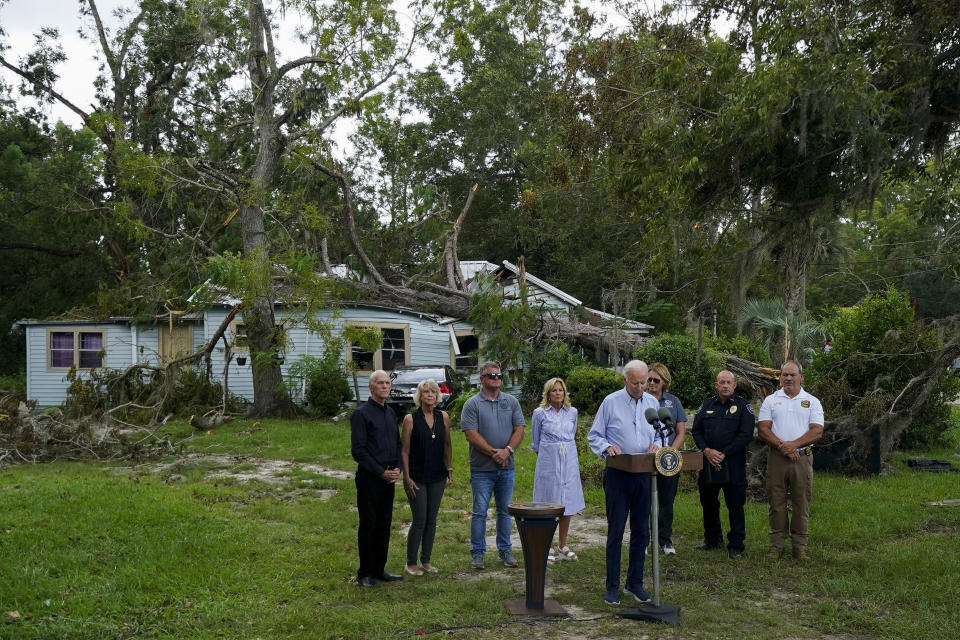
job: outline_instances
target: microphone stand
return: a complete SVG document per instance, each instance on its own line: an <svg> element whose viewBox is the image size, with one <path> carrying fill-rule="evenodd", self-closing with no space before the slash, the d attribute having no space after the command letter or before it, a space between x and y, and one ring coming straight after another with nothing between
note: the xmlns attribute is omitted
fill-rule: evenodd
<svg viewBox="0 0 960 640"><path fill-rule="evenodd" d="M659 532L659 514L658 479L659 475L655 466L651 474L651 511L650 518L651 540L653 564L652 569L654 586L653 603L654 607L660 607L660 567L659 559L660 555ZM666 438L664 425L659 420L653 425L660 439L661 447L665 446Z"/></svg>
<svg viewBox="0 0 960 640"><path fill-rule="evenodd" d="M621 611L617 615L622 617L672 625L679 625L679 606L671 605L661 605L660 594L660 568L659 557L660 553L658 523L659 517L658 491L657 484L658 472L655 465L651 475L651 501L650 520L651 540L653 564L652 568L653 580L653 598L651 603L643 603L632 609ZM660 420L650 421L661 441L661 446L666 446L666 429Z"/></svg>

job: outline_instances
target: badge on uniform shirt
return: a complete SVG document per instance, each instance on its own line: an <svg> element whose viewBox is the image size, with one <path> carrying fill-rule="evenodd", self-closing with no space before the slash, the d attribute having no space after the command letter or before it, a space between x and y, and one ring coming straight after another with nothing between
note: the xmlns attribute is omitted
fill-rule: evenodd
<svg viewBox="0 0 960 640"><path fill-rule="evenodd" d="M809 400L802 400L800 404L802 408L809 408L811 403L810 402Z"/></svg>
<svg viewBox="0 0 960 640"><path fill-rule="evenodd" d="M738 409L737 405L733 405L729 410L730 415L731 414L735 414L736 413Z"/></svg>

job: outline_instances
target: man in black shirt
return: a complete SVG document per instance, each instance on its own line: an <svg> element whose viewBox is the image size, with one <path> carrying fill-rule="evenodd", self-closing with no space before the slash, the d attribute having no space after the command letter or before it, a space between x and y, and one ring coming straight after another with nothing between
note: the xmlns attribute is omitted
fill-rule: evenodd
<svg viewBox="0 0 960 640"><path fill-rule="evenodd" d="M400 467L401 439L394 410L385 404L391 389L390 379L386 371L378 370L369 375L369 400L356 409L351 418L351 454L358 464L355 480L357 491L357 503L359 516L358 543L360 565L357 576L360 587L378 587L377 580L388 581L402 580L402 576L388 573L385 569L388 553L395 485L401 474Z"/></svg>
<svg viewBox="0 0 960 640"><path fill-rule="evenodd" d="M695 442L705 457L704 467L699 473L698 484L704 524L704 542L695 548L703 550L722 548L723 534L719 511L719 494L722 489L729 516L728 555L732 558L740 557L744 553L745 525L744 507L746 499L746 449L754 436L755 420L752 405L734 392L736 388L736 379L730 371L724 370L718 374L715 384L718 395L705 401L696 414L691 432Z"/></svg>

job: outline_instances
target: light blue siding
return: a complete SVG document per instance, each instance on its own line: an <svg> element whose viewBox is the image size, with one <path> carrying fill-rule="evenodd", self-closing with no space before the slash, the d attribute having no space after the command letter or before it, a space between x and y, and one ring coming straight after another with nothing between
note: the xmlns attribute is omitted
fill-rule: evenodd
<svg viewBox="0 0 960 640"><path fill-rule="evenodd" d="M40 408L60 405L65 398L68 385L65 371L48 371L46 340L47 328L67 330L78 328L91 331L106 331L106 368L125 369L134 363L155 364L159 361L159 333L156 325L132 327L123 321L118 323L63 325L59 324L26 324L27 342L27 394ZM408 331L408 365L436 365L453 364L449 326L438 324L436 317L426 314L373 307L342 307L334 318L330 310L318 311L318 318L331 321L336 335L349 323L385 324L405 327ZM325 346L320 335L308 330L295 311L278 310L277 321L287 321L287 349L280 369L293 390L294 399L299 401L302 397L303 381L292 376L289 367L305 355L321 357ZM211 355L213 380L222 382L226 373L227 387L230 393L253 401L252 371L249 356L244 350L236 349L228 365L224 341L218 340ZM192 344L199 349L209 341L228 313L229 309L218 307L206 311L201 320L193 327ZM358 383L361 402L368 398L368 375L358 375ZM455 328L469 330L469 325L458 322ZM233 326L227 332L227 339L233 341ZM476 385L477 377L473 374L470 380ZM346 378L353 387L352 374ZM341 353L341 363L346 359L346 353ZM247 358L241 366L237 358Z"/></svg>
<svg viewBox="0 0 960 640"><path fill-rule="evenodd" d="M157 326L139 326L132 329L136 334L136 340L138 345L137 352L137 362L143 364L155 364L159 362L159 332Z"/></svg>
<svg viewBox="0 0 960 640"><path fill-rule="evenodd" d="M105 335L105 353L104 364L106 368L121 370L131 366L134 350L133 339L128 325L107 323L99 324L87 324L81 323L68 325L58 324L34 324L26 326L27 364L27 398L36 401L38 408L58 406L65 400L68 386L67 370L48 368L48 355L47 340L48 330L59 331L103 331ZM78 375L83 378L89 377L89 371L78 369Z"/></svg>

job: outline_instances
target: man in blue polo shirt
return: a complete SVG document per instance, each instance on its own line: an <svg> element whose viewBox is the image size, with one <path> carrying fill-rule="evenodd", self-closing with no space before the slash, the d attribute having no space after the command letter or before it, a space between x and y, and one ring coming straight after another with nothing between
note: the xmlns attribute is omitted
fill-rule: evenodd
<svg viewBox="0 0 960 640"><path fill-rule="evenodd" d="M513 453L523 439L525 422L519 403L515 397L500 390L503 376L498 363L485 361L480 367L481 391L465 401L461 413L462 429L469 444L470 456L471 486L473 497L471 520L471 567L483 570L486 547L486 520L490 499L493 494L496 504L496 542L500 559L506 567L518 567L518 562L512 553L511 522L508 507L512 500L514 481L514 466Z"/></svg>
<svg viewBox="0 0 960 640"><path fill-rule="evenodd" d="M639 602L648 602L652 597L643 587L644 554L649 541L650 474L629 472L607 467L604 471L603 479L608 525L606 549L606 582L605 603L612 605L620 605L619 593L622 543L626 523L629 517L631 532L630 536L628 570L624 590ZM647 421L644 414L647 409L659 410L659 401L649 393L644 392L649 367L643 361L633 360L626 364L623 372L624 388L609 395L602 401L588 435L588 443L594 453L605 459L609 456L655 452L658 448L655 430Z"/></svg>

